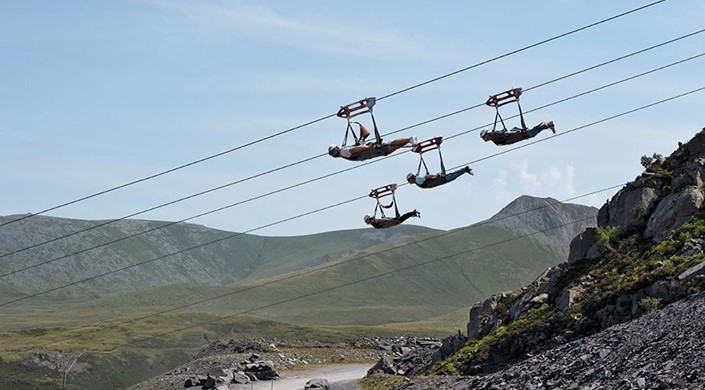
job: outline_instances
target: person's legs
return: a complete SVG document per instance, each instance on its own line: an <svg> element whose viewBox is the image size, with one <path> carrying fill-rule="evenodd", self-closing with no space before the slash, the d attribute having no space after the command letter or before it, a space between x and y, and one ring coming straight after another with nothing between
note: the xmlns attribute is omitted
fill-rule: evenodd
<svg viewBox="0 0 705 390"><path fill-rule="evenodd" d="M408 137L410 138L405 138L393 140L393 141L386 145L385 150L385 154L390 154L408 144L412 143L413 139L413 137Z"/></svg>
<svg viewBox="0 0 705 390"><path fill-rule="evenodd" d="M462 168L457 170L449 173L446 173L445 178L447 182L453 181L454 180L459 177L465 173L472 173L472 170L468 167L464 167Z"/></svg>
<svg viewBox="0 0 705 390"><path fill-rule="evenodd" d="M401 223L411 217L420 217L420 213L416 210L413 210L402 215L398 218L400 222Z"/></svg>
<svg viewBox="0 0 705 390"><path fill-rule="evenodd" d="M370 134L369 130L362 124L358 122L356 123L359 125L360 139L361 142L365 142L367 138Z"/></svg>
<svg viewBox="0 0 705 390"><path fill-rule="evenodd" d="M532 129L526 130L526 137L528 138L532 138L539 134L542 131L550 128L548 124L543 122L542 122L536 126ZM552 124L552 121L548 123Z"/></svg>

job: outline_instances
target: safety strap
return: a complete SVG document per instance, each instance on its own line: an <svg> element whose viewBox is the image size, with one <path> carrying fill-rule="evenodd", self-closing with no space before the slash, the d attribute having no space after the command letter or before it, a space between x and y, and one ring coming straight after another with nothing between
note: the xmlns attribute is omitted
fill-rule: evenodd
<svg viewBox="0 0 705 390"><path fill-rule="evenodd" d="M507 129L499 110L499 107L516 102L518 107L522 129L527 129L519 100L522 93L522 88L514 88L495 95L491 95L486 102L486 105L496 108L496 113L492 131L496 130L498 120L500 121L505 132Z"/></svg>
<svg viewBox="0 0 705 390"><path fill-rule="evenodd" d="M413 152L419 153L420 157L420 160L416 175L418 176L421 172L421 166L425 167L426 174L430 173L427 166L423 156L424 153L431 150L436 149L438 150L440 162L441 171L441 175L445 175L446 172L441 151L441 144L444 138L440 137L434 137L434 138L417 143L412 149Z"/></svg>
<svg viewBox="0 0 705 390"><path fill-rule="evenodd" d="M376 98L372 97L369 97L347 105L341 106L336 115L339 117L347 119L348 124L345 135L343 145L346 145L348 132L352 132L357 145L359 139L352 129L351 119L357 116L364 114L369 113L372 119L375 136L375 140L376 144L380 144L382 141L376 122L373 111L373 108L376 103Z"/></svg>
<svg viewBox="0 0 705 390"><path fill-rule="evenodd" d="M386 217L384 213L384 208L390 208L394 206L396 216L399 217L400 215L397 204L395 196L396 184L388 184L390 185L383 186L376 189L371 190L369 196L376 199L376 204L373 216L377 217L376 216L377 212L379 211L382 217ZM390 204L386 205L382 204L380 199L387 196L391 196L392 200Z"/></svg>
<svg viewBox="0 0 705 390"><path fill-rule="evenodd" d="M348 121L346 130L344 138L342 144L342 146L346 146L347 142L348 134L351 133L355 141L355 145L359 144L359 138L355 132L352 126L350 119L348 117Z"/></svg>

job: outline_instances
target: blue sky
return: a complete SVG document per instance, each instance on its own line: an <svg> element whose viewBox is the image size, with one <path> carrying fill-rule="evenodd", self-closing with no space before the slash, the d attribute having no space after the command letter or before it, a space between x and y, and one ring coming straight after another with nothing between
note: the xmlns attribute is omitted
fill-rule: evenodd
<svg viewBox="0 0 705 390"><path fill-rule="evenodd" d="M184 164L336 112L340 106L368 96L383 96L643 5L650 1L573 0L481 2L351 2L189 1L132 0L128 1L7 1L0 3L0 179L0 215L35 212ZM461 227L488 218L521 194L564 199L628 181L640 174L639 156L656 152L667 155L704 126L705 91L680 99L473 164L475 175L429 191L405 186L396 193L401 210L419 209L423 217L414 223L442 229ZM694 0L669 0L610 22L380 101L374 111L382 134L484 102L489 95L517 86L526 88L641 49L705 28L705 3ZM53 216L86 219L115 219L326 152L328 145L342 142L346 121L332 118L197 165L48 213ZM245 231L368 194L372 187L401 182L418 164L416 155L406 153L189 221L224 230ZM529 125L552 119L559 133L705 85L704 60L700 58L601 91L525 115ZM144 214L137 218L176 221L362 164L325 157ZM523 94L522 108L532 109L705 51L705 33ZM373 211L374 201L365 199L253 232L262 235L299 235L324 231L365 227L362 216ZM416 135L419 139L457 134L492 122L495 112L487 106L389 136ZM442 147L447 167L461 166L502 150L480 140L478 130L448 140ZM615 190L575 201L599 207Z"/></svg>

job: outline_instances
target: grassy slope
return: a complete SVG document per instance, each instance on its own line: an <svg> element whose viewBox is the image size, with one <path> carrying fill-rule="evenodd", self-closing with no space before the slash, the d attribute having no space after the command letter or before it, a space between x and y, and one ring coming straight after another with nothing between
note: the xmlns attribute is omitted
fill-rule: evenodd
<svg viewBox="0 0 705 390"><path fill-rule="evenodd" d="M573 268L567 276L561 280L561 288L584 289L571 308L564 312L549 304L545 304L538 308L529 310L525 316L470 344L459 351L455 356L437 364L433 371L437 373L476 374L475 369L493 359L515 359L527 351L515 347L527 339L536 338L538 334L548 335L549 340L558 335L565 336L569 330L572 338L577 338L600 331L601 325L596 313L608 304L615 304L618 297L635 292L657 281L675 278L689 268L704 261L705 255L682 256L678 254L688 240L700 238L705 235L705 212L699 211L686 223L671 233L668 238L658 244L644 238L638 233L623 237L615 237L609 233L609 228L598 229L611 239L603 243L606 254L600 258L590 262L584 262ZM685 296L705 290L705 278L695 278L680 287L680 295ZM662 303L659 299L648 297L650 305L643 305L645 300L640 301L640 313L660 307ZM515 354L506 354L511 349Z"/></svg>
<svg viewBox="0 0 705 390"><path fill-rule="evenodd" d="M489 226L478 226L417 244L411 243L439 234L431 233L390 243L381 244L321 266L231 287L196 286L165 286L145 291L112 296L91 304L89 308L106 308L171 307L223 295L231 295L188 309L223 314L251 313L260 316L304 324L331 325L351 324L373 325L391 322L412 322L436 317L469 306L492 293L514 289L525 284L546 268L561 261L556 255L526 238L510 241L501 245L492 245L512 238L508 232Z"/></svg>
<svg viewBox="0 0 705 390"><path fill-rule="evenodd" d="M198 313L183 313L152 318L146 321L136 321L125 325L130 318L121 318L106 322L102 327L86 326L64 329L35 329L16 332L0 332L0 372L3 378L12 378L28 388L46 389L55 388L61 383L65 369L49 370L29 362L29 354L21 351L31 349L62 351L63 356L71 356L70 362L82 352L78 361L89 366L70 371L68 389L96 388L122 388L162 373L187 361L210 339L256 339L315 340L332 343L349 342L361 337L388 337L399 333L399 329L390 328L344 327L312 327L300 326L245 316L226 318ZM406 327L409 333L429 335L428 329L422 327L415 329Z"/></svg>
<svg viewBox="0 0 705 390"><path fill-rule="evenodd" d="M279 274L333 260L337 257L363 249L376 243L375 239L366 239L369 229L361 229L297 237L264 237L252 235L243 235L182 223L176 224L60 260L55 259L162 226L166 222L131 220L114 223L6 257L0 263L0 274L40 263L48 264L4 278L0 282L0 302L21 292L27 294L58 286L137 263L145 264L51 294L55 298L64 299L81 296L98 296L168 284L225 285ZM5 254L95 226L102 221L86 221L38 216L12 225L0 232L0 253ZM430 229L419 227L403 227L399 232L412 234ZM192 250L186 249L229 237L233 237ZM14 217L0 217L0 223Z"/></svg>

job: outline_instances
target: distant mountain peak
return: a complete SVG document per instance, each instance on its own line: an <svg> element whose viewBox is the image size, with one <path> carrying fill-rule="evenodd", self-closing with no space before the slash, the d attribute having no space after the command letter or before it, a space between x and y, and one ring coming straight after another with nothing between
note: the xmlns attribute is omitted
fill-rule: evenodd
<svg viewBox="0 0 705 390"><path fill-rule="evenodd" d="M548 197L544 198L527 195L522 195L511 202L488 220L487 224L515 232L520 235L530 235L533 239L562 252L567 256L567 248L555 246L560 242L568 242L587 225L596 225L597 208L581 205L561 202L553 198Z"/></svg>

